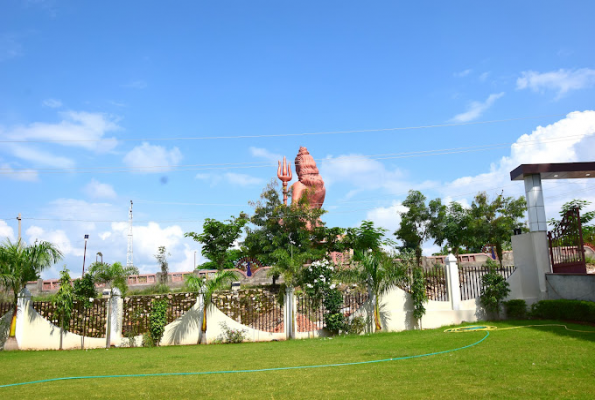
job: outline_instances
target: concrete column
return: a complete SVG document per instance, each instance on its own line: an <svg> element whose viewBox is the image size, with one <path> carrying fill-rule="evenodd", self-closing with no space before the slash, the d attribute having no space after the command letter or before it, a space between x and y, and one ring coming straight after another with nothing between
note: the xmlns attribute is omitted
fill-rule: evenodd
<svg viewBox="0 0 595 400"><path fill-rule="evenodd" d="M449 298L451 305L452 310L461 310L461 300L460 287L459 272L456 257L452 253L447 256L445 260L445 264L447 279L447 285Z"/></svg>
<svg viewBox="0 0 595 400"><path fill-rule="evenodd" d="M199 293L197 299L197 306L199 314L199 318L197 326L198 326L198 343L200 344L207 342L206 339L208 338L202 338L203 333L202 332L202 326L203 316L206 311L205 308L205 303L204 299L205 299L204 293Z"/></svg>
<svg viewBox="0 0 595 400"><path fill-rule="evenodd" d="M29 309L31 302L31 292L27 288L23 288L21 292L19 293L17 301L17 314L15 334L16 344L18 349L22 342L23 344L24 328L26 323L25 318L29 318Z"/></svg>
<svg viewBox="0 0 595 400"><path fill-rule="evenodd" d="M295 338L295 330L296 326L295 319L296 315L295 304L294 288L288 286L285 293L284 324L286 336L286 339L291 339Z"/></svg>
<svg viewBox="0 0 595 400"><path fill-rule="evenodd" d="M545 273L551 273L551 269L546 232L530 232L528 233L512 236L512 244L514 257L514 261L516 269L515 274L519 275L521 283L520 294L529 304L547 298L547 291Z"/></svg>
<svg viewBox="0 0 595 400"><path fill-rule="evenodd" d="M122 331L123 309L123 303L120 290L118 288L114 288L112 297L109 305L111 313L110 318L111 322L110 327L109 338L109 342L110 346L112 345L119 346L121 342L122 338Z"/></svg>
<svg viewBox="0 0 595 400"><path fill-rule="evenodd" d="M540 174L533 174L524 176L525 189L527 204L527 212L529 219L529 227L531 232L543 231L547 231L547 224L544 204L543 193Z"/></svg>

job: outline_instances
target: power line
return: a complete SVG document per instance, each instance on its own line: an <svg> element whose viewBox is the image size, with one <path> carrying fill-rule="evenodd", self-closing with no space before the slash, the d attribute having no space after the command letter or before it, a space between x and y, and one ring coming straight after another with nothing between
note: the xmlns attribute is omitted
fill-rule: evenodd
<svg viewBox="0 0 595 400"><path fill-rule="evenodd" d="M126 167L93 167L81 168L77 167L67 168L53 168L41 169L25 168L21 169L7 168L0 168L0 175L40 173L54 174L65 173L112 173L136 171L143 172L162 172L160 171L145 171L148 169L164 169L163 172L176 171L174 172L189 171L220 170L237 169L270 168L276 164L244 162L246 163L195 164L160 166ZM478 146L474 146L415 151L416 152L407 152L391 153L372 155L359 155L319 158L314 160L320 162L324 161L343 162L347 162L353 159L378 160L400 159L409 158L458 154L485 151L501 148L514 144L518 146L531 146L568 140L575 137L583 136L585 135L568 135L560 138L522 143L512 142L507 142Z"/></svg>
<svg viewBox="0 0 595 400"><path fill-rule="evenodd" d="M441 124L437 124L414 126L389 128L354 130L336 131L314 132L286 134L258 135L215 136L199 137L153 138L125 138L121 139L113 138L85 139L53 139L21 140L0 140L0 143L63 143L86 142L94 142L111 141L115 140L124 142L135 141L184 141L205 140L238 139L271 138L276 137L293 137L319 135L335 135L340 134L363 133L385 132L411 130L440 128L487 124L507 122L523 120L563 116L567 115L565 112L559 114L555 114L521 117L496 120Z"/></svg>

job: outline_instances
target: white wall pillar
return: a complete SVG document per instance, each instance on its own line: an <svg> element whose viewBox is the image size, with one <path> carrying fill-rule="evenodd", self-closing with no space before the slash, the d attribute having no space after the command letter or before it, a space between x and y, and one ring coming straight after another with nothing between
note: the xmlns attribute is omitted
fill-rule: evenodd
<svg viewBox="0 0 595 400"><path fill-rule="evenodd" d="M446 257L445 262L449 300L451 304L451 310L461 310L461 305L460 282L457 262L457 258L451 253Z"/></svg>
<svg viewBox="0 0 595 400"><path fill-rule="evenodd" d="M29 319L29 308L31 304L31 293L25 286L18 295L17 304L17 314L15 332L15 337L18 348L22 345L24 337L24 330L26 323L25 319Z"/></svg>
<svg viewBox="0 0 595 400"><path fill-rule="evenodd" d="M111 309L110 318L111 320L109 336L109 345L120 346L122 339L122 331L123 309L123 303L120 290L118 288L114 288L112 297L108 307Z"/></svg>
<svg viewBox="0 0 595 400"><path fill-rule="evenodd" d="M543 231L547 231L547 224L544 204L543 193L540 174L532 174L524 176L524 180L527 205L527 212L529 220L529 227L531 232Z"/></svg>
<svg viewBox="0 0 595 400"><path fill-rule="evenodd" d="M296 314L295 304L294 288L287 286L285 294L284 322L285 331L286 335L286 339L291 339L295 338L296 320L295 322Z"/></svg>

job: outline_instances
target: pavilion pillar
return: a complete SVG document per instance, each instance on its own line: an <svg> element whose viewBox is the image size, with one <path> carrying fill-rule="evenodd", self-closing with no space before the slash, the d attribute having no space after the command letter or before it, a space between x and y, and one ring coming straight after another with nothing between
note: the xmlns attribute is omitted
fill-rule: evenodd
<svg viewBox="0 0 595 400"><path fill-rule="evenodd" d="M527 205L527 211L529 222L529 228L531 232L547 232L547 223L544 204L542 184L541 183L541 175L539 174L529 174L524 176L524 180Z"/></svg>

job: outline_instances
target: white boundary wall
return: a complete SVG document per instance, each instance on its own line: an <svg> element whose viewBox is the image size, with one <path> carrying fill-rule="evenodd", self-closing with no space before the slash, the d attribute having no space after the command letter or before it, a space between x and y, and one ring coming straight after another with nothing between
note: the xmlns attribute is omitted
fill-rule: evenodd
<svg viewBox="0 0 595 400"><path fill-rule="evenodd" d="M381 326L383 331L399 331L415 329L429 329L469 322L484 320L486 316L479 304L479 298L465 301L454 299L460 295L458 290L454 290L453 301L427 301L426 306L426 313L420 321L413 319L413 303L410 295L396 286L379 298ZM20 297L19 302L19 310L16 329L16 338L20 349L60 349L60 329L45 319L31 307L30 297ZM289 337L300 339L328 336L328 332L324 330L305 332L288 332L271 333L250 328L231 319L213 305L208 306L206 342L212 343L224 337L223 322L230 329L245 330L246 341L256 342L261 341L284 340ZM202 296L199 296L195 305L181 317L166 326L161 345L188 345L200 343L201 338L201 328L203 307ZM539 295L539 281L537 271L527 264L522 263L508 279L511 291L507 299L525 299L530 303L534 302ZM129 346L129 340L121 337L122 300L118 297L114 296L111 343L114 346ZM62 341L62 349L81 349L83 337L65 331ZM370 299L349 318L362 316L368 321L367 326L372 327L372 304ZM454 255L447 266L451 271L448 275L448 284L458 289L459 285L459 277ZM84 348L101 348L106 346L106 338L84 338ZM288 322L297 328L295 302L285 302L294 306L286 308L286 316L291 315L292 321L285 321L283 327L288 327ZM136 336L134 345L141 346L142 336ZM292 313L287 312L293 307Z"/></svg>

